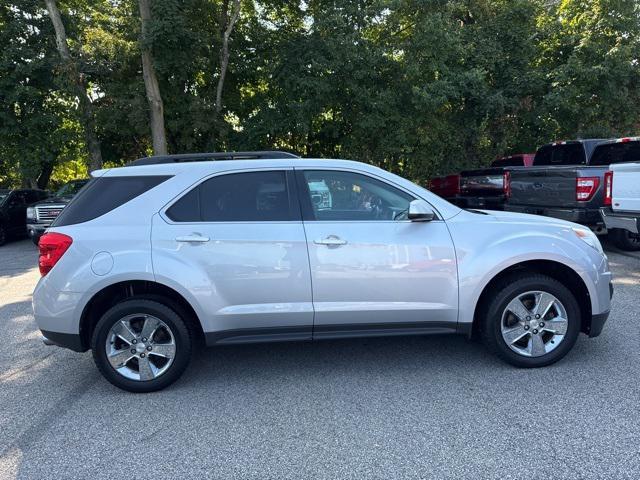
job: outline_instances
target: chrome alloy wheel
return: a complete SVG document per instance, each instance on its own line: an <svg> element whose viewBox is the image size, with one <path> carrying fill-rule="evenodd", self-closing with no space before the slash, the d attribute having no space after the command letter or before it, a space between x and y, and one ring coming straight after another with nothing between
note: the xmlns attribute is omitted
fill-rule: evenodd
<svg viewBox="0 0 640 480"><path fill-rule="evenodd" d="M124 317L115 323L110 329L105 346L107 359L114 370L127 379L141 381L147 381L157 378L167 371L173 362L176 354L176 347L174 335L168 325L156 317L146 314L132 314Z"/></svg>
<svg viewBox="0 0 640 480"><path fill-rule="evenodd" d="M568 318L566 310L562 303L554 296L546 292L540 291L531 291L520 294L509 303L502 314L501 325L502 338L510 349L523 356L530 357L538 357L546 354L558 347L566 335L568 326Z"/></svg>

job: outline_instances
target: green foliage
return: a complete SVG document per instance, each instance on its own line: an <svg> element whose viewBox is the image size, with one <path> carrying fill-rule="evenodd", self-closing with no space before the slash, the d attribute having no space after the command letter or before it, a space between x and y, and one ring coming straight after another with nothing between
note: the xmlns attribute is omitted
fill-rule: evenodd
<svg viewBox="0 0 640 480"><path fill-rule="evenodd" d="M543 142L576 137L637 134L640 124L640 7L635 0L365 0L243 1L241 15L231 37L229 67L225 83L222 115L215 114L215 90L219 72L221 0L153 0L149 34L141 38L137 0L63 0L58 2L74 56L79 59L93 99L105 165L116 165L150 153L149 115L141 69L140 44L151 46L163 98L169 151L174 152L284 148L304 155L350 158L373 163L417 180L485 164L500 155L533 150ZM0 184L33 184L50 179L52 187L70 178L85 176L86 151L77 113L77 101L63 88L51 25L40 0L22 0L0 6L0 147Z"/></svg>

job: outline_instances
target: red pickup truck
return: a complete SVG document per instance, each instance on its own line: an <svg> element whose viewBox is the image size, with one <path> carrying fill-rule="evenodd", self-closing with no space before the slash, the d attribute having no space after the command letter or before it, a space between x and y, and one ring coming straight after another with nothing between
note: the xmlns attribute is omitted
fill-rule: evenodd
<svg viewBox="0 0 640 480"><path fill-rule="evenodd" d="M517 154L497 159L491 163L489 168L464 171L459 174L433 178L429 184L429 189L438 195L463 208L497 209L502 210L505 201L509 194L509 169L515 167L527 167L532 165L535 154Z"/></svg>

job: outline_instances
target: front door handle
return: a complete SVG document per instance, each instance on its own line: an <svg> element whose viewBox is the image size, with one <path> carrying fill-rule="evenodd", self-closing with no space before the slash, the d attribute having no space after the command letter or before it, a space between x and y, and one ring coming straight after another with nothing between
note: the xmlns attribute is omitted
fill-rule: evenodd
<svg viewBox="0 0 640 480"><path fill-rule="evenodd" d="M209 237L205 237L200 235L192 234L194 235L189 235L176 237L176 241L178 242L193 243L204 243L210 241Z"/></svg>
<svg viewBox="0 0 640 480"><path fill-rule="evenodd" d="M314 243L318 245L325 245L331 247L335 247L347 244L347 241L342 239L339 237L335 235L330 235L323 239L318 239L314 240Z"/></svg>

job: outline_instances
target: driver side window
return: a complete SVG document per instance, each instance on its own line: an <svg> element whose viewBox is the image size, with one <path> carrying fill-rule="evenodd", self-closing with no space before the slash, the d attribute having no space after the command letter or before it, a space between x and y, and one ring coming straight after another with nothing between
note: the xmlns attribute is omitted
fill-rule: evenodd
<svg viewBox="0 0 640 480"><path fill-rule="evenodd" d="M409 204L414 198L410 195L381 181L365 175L349 172L325 170L301 172L304 179L303 190L305 197L305 220L332 221L392 221L406 220Z"/></svg>

